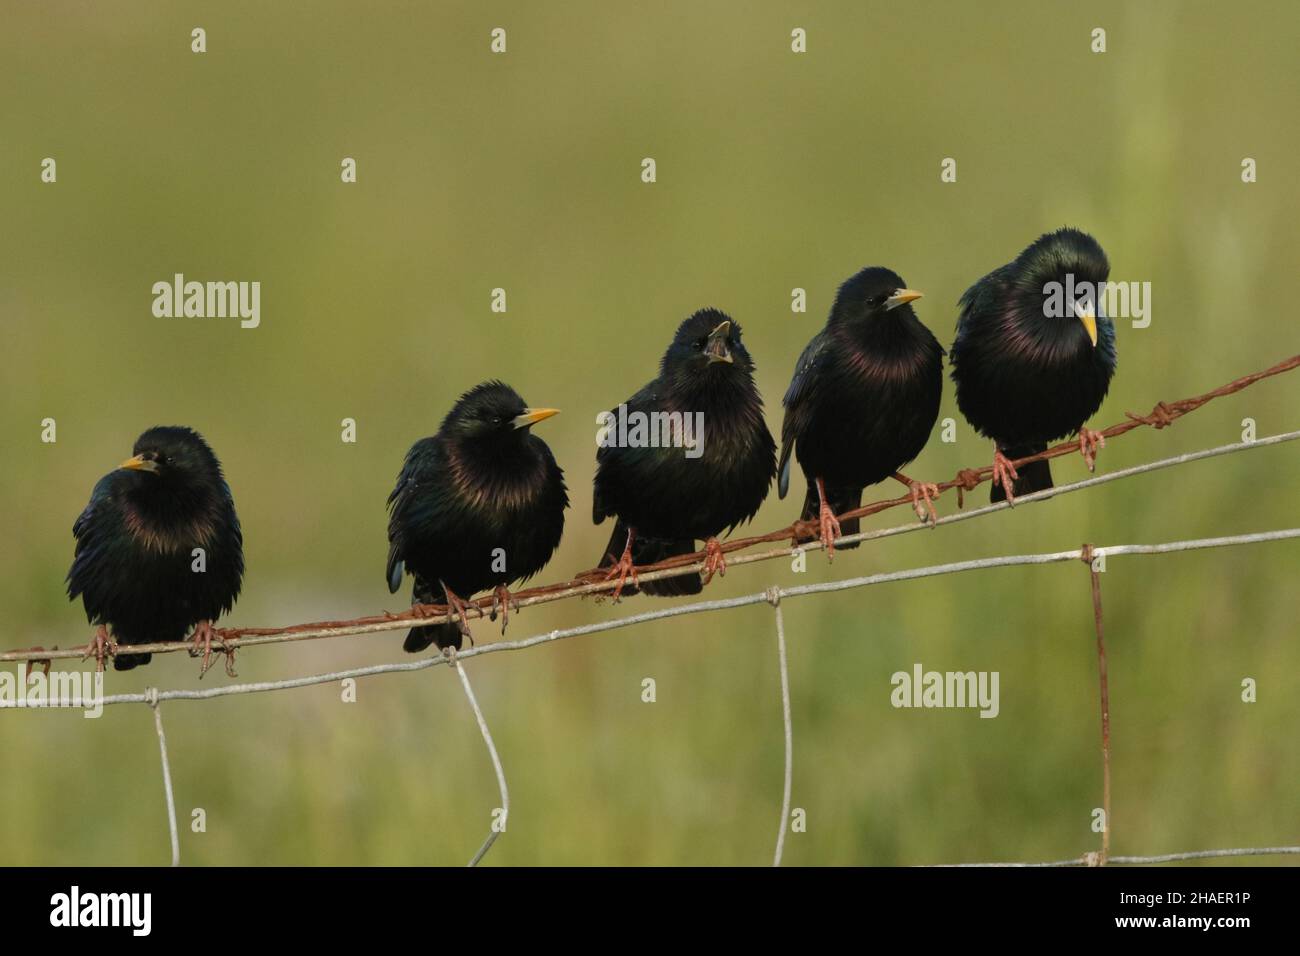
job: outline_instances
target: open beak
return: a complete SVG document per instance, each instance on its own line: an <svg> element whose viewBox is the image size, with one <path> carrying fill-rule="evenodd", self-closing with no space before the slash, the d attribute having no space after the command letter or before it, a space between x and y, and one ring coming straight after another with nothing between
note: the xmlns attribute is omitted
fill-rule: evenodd
<svg viewBox="0 0 1300 956"><path fill-rule="evenodd" d="M120 463L119 468L124 469L150 472L155 474L158 470L157 463L140 455L136 455Z"/></svg>
<svg viewBox="0 0 1300 956"><path fill-rule="evenodd" d="M732 363L733 359L728 347L728 342L731 326L731 321L722 321L709 335L705 350L709 363L720 362Z"/></svg>
<svg viewBox="0 0 1300 956"><path fill-rule="evenodd" d="M560 409L552 408L544 408L536 409L526 408L524 412L512 419L512 424L515 429L528 427L559 413Z"/></svg>
<svg viewBox="0 0 1300 956"><path fill-rule="evenodd" d="M885 307L887 311L918 299L922 297L923 293L913 290L904 288L898 290L890 297L885 302Z"/></svg>
<svg viewBox="0 0 1300 956"><path fill-rule="evenodd" d="M1076 301L1074 305L1074 310L1078 318L1083 324L1093 347L1097 346L1098 336L1095 311L1091 305L1087 305Z"/></svg>

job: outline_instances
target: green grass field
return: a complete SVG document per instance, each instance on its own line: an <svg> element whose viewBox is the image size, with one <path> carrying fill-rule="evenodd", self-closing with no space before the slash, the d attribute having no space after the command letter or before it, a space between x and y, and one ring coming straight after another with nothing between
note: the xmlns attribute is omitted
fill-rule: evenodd
<svg viewBox="0 0 1300 956"><path fill-rule="evenodd" d="M1119 371L1094 428L1210 388L1299 352L1292 296L1298 255L1297 8L1265 3L1034 4L524 3L261 4L245 2L114 7L91 3L7 4L1 36L0 317L6 352L0 383L1 648L84 644L91 631L63 591L75 519L93 487L150 424L192 424L222 456L244 527L248 575L230 624L269 626L403 609L384 586L385 500L409 444L434 430L458 393L492 376L564 414L538 427L567 473L573 508L548 581L592 567L610 532L589 522L596 416L649 380L678 320L710 304L742 322L773 430L798 350L822 324L838 283L864 264L889 265L925 294L916 312L948 345L961 291L1047 229L1076 224L1105 245L1115 280L1152 282L1151 327L1118 323ZM1097 847L1090 812L1102 799L1096 662L1086 570L1070 564L976 572L786 602L794 736L793 805L806 811L807 831L788 835L787 864L909 864L1070 858ZM783 743L773 612L764 606L637 626L469 664L509 778L512 812L490 864L757 864L770 863L780 810ZM1127 854L1300 842L1300 656L1295 589L1300 547L1289 542L1171 556L1113 558L1104 577L1114 747L1113 852ZM463 864L482 840L498 798L491 766L453 672L441 668L361 682L355 704L331 686L164 707L186 864ZM785 561L732 569L708 597L995 555L1242 533L1297 525L1297 445L1201 462L929 532L876 542L796 574ZM0 712L0 864L160 864L169 857L158 751L148 709L119 705L94 722L71 712ZM1166 431L1137 430L1102 452L1101 472L1240 439L1248 417L1262 436L1299 428L1295 372L1209 405ZM263 680L403 659L399 632L244 651L240 679ZM153 317L150 287L174 275L262 282L261 323ZM1000 672L1001 714L892 708L890 674L925 668ZM910 472L936 482L989 462L991 449L959 416L948 383L940 416L957 419L955 443L933 438ZM576 600L523 611L510 624L515 638L662 605L640 596L619 606ZM176 653L107 680L111 692L227 683ZM771 494L752 530L787 525L798 505ZM1086 475L1073 457L1055 465L1058 484ZM489 30L508 29L508 53L489 52ZM958 182L940 183L942 158L958 160ZM790 52L792 28L807 29L808 53ZM342 158L357 159L358 182L340 183ZM1107 53L1090 52L1092 28L1107 29ZM207 53L189 51L193 27L207 30ZM1242 158L1258 161L1258 183L1241 182ZM42 158L57 159L57 183L41 183ZM790 311L794 287L808 290L807 314ZM657 183L640 182L642 158L656 159ZM489 311L495 287L507 289L508 312ZM1258 681L1258 702L1240 701L1244 677ZM57 443L40 442L44 418L57 420ZM189 831L192 809L206 811L206 833ZM657 703L641 703L644 678L657 681ZM885 528L907 517L902 509L867 522ZM339 440L350 416L359 441Z"/></svg>

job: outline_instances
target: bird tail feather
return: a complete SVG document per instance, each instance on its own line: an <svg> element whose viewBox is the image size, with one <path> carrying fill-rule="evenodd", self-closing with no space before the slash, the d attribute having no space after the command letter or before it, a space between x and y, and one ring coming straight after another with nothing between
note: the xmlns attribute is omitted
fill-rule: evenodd
<svg viewBox="0 0 1300 956"><path fill-rule="evenodd" d="M860 507L863 489L827 486L826 491L828 504L835 516ZM815 483L809 483L800 520L817 520L820 513L820 499ZM857 534L860 529L860 518L840 519L840 532L842 536ZM860 542L852 542L836 546L836 550L847 550L857 548ZM804 537L802 540L816 540L816 535Z"/></svg>
<svg viewBox="0 0 1300 956"><path fill-rule="evenodd" d="M1013 493L1017 497L1052 488L1053 482L1049 463L1046 459L1023 465L1017 468L1018 477L1013 483ZM1013 445L1001 449L1003 455L1012 461L1039 453L1046 450L1046 443ZM1005 501L1006 495L1001 483L993 483L991 487L990 502L994 504Z"/></svg>
<svg viewBox="0 0 1300 956"><path fill-rule="evenodd" d="M118 653L113 657L114 669L120 671L126 671L149 663L152 657L151 653L136 654L126 653Z"/></svg>
<svg viewBox="0 0 1300 956"><path fill-rule="evenodd" d="M637 567L658 562L674 556L693 553L696 549L693 539L660 540L639 537L633 542L632 557L633 562ZM648 595L662 597L679 596L697 594L703 590L699 574L686 574L643 583L638 586L627 584L622 591L623 596L633 595L641 591ZM626 546L628 528L621 520L616 522L609 542L597 567L602 568L612 567L621 556Z"/></svg>

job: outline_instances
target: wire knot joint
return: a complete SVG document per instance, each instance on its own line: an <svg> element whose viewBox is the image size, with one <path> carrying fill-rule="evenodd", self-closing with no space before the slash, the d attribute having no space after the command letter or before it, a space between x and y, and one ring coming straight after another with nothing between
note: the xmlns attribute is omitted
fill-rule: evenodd
<svg viewBox="0 0 1300 956"><path fill-rule="evenodd" d="M1129 412L1125 413L1128 418L1159 430L1171 425L1176 419L1170 406L1160 400L1149 415L1139 415Z"/></svg>

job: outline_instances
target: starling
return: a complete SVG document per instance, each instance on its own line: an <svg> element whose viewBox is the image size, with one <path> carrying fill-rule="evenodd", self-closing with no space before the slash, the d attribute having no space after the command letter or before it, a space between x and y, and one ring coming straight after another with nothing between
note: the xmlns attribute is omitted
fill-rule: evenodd
<svg viewBox="0 0 1300 956"><path fill-rule="evenodd" d="M764 420L762 402L753 380L754 363L741 340L741 325L716 309L701 309L682 322L662 359L659 376L609 414L606 437L600 441L594 485L593 520L598 525L608 516L617 520L599 566L610 568L605 579L619 578L612 597L637 591L635 567L694 552L696 539L705 540L708 555L704 574L667 578L638 585L649 595L668 596L699 593L715 572L725 574L726 562L716 537L753 517L766 496L775 472L775 444ZM634 587L625 587L630 575Z"/></svg>
<svg viewBox="0 0 1300 956"><path fill-rule="evenodd" d="M88 504L74 524L75 556L67 577L69 599L81 597L88 619L97 629L86 655L94 654L101 671L105 652L113 654L115 670L128 670L151 661L151 654L117 653L117 646L182 640L193 626L194 654L203 653L202 674L211 662L212 622L233 607L239 593L244 569L241 530L228 484L215 454L199 433L182 426L158 426L145 431L135 443L132 456L97 482ZM231 653L227 654L227 671L233 675Z"/></svg>
<svg viewBox="0 0 1300 956"><path fill-rule="evenodd" d="M414 577L412 604L446 603L458 620L410 629L403 648L413 654L436 642L440 649L460 650L463 636L469 636L465 600L480 591L494 588L493 620L499 608L503 616L502 630L508 620L511 598L507 585L530 578L547 564L561 540L568 498L562 472L545 442L531 433L531 426L558 413L554 408L531 409L511 387L495 380L474 387L459 398L434 436L421 439L410 448L389 501L387 581L390 592L398 591L405 571Z"/></svg>
<svg viewBox="0 0 1300 956"><path fill-rule="evenodd" d="M842 283L824 329L811 340L799 359L784 401L779 488L781 498L788 492L792 451L809 482L800 520L819 519L821 542L830 557L837 537L858 533L859 519L837 520L836 515L860 506L863 489L891 477L907 486L919 518L936 518L932 500L938 491L935 485L910 479L899 470L924 448L938 415L942 388L942 346L916 316L910 303L921 297L890 269L868 266Z"/></svg>
<svg viewBox="0 0 1300 956"><path fill-rule="evenodd" d="M951 366L959 408L978 433L995 441L991 498L993 503L1053 487L1049 464L1045 459L1014 468L1011 462L1046 450L1048 443L1077 432L1080 450L1090 471L1105 438L1083 424L1099 409L1117 365L1114 325L1100 309L1100 290L1110 274L1108 260L1100 245L1090 236L1076 229L1065 228L1039 237L1014 260L978 280L962 295ZM1083 290L1071 300L1068 290Z"/></svg>

